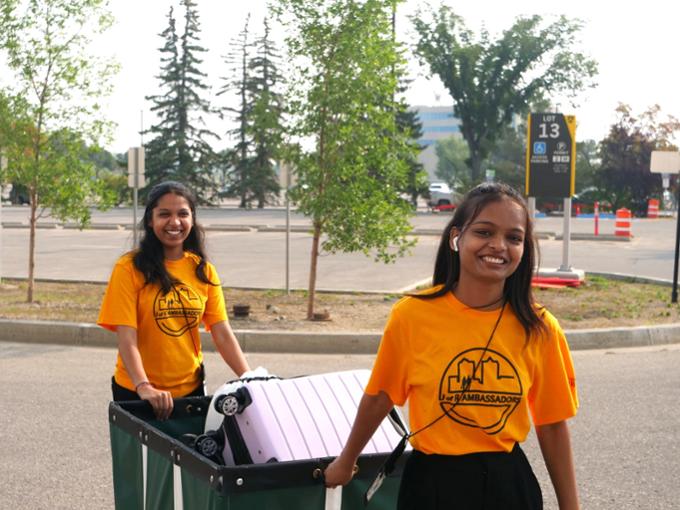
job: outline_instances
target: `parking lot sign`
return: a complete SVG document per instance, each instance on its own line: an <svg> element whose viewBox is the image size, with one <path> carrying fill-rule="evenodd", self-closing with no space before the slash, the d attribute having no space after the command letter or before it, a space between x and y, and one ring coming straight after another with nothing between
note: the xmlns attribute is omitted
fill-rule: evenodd
<svg viewBox="0 0 680 510"><path fill-rule="evenodd" d="M576 120L574 116L567 116L557 113L530 113L528 121L528 139L526 157L526 195L533 197L556 197L569 198L574 194L575 178L575 132Z"/></svg>

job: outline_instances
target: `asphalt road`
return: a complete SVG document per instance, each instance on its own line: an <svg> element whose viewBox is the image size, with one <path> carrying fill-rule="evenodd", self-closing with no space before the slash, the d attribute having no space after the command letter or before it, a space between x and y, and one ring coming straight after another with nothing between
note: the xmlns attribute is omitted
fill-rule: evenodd
<svg viewBox="0 0 680 510"><path fill-rule="evenodd" d="M0 509L113 509L113 502L107 415L110 376L115 356L114 350L0 342ZM581 406L578 416L572 422L573 441L583 509L631 510L679 508L680 446L678 391L680 384L680 344L663 347L574 352ZM308 374L371 366L373 356L249 354L252 366L261 365L280 376ZM543 488L547 510L558 508L532 433L525 447ZM213 389L232 376L215 353L206 353L209 389Z"/></svg>
<svg viewBox="0 0 680 510"><path fill-rule="evenodd" d="M117 257L132 246L132 233L128 230L83 230L43 228L37 230L36 273L37 278L107 281L112 266ZM652 220L636 219L633 223L634 239L630 242L600 241L572 241L570 262L573 268L589 271L622 273L670 280L673 272L675 221L667 219ZM417 236L417 244L410 255L399 259L393 264L378 263L360 253L348 254L323 254L319 261L317 288L323 290L353 290L398 292L430 277L439 240L436 235ZM285 288L285 234L281 232L230 232L209 230L207 236L208 252L226 286L264 288ZM198 212L201 222L208 226L218 225L282 226L285 222L285 211L278 209L258 211L245 211L234 209L203 209ZM5 228L2 232L2 276L27 277L28 228ZM309 234L295 231L291 234L290 287L296 289L307 289L311 238ZM540 240L541 267L559 267L562 262L562 241ZM451 216L419 213L412 220L415 228L440 231ZM131 210L118 209L105 213L94 213L93 224L122 224L130 222ZM562 233L562 218L542 218L537 220L537 231ZM26 223L26 208L3 208L3 222ZM593 233L593 219L578 219L572 221L572 232ZM613 233L613 220L602 220L600 233ZM295 213L291 222L295 225L307 225L309 220Z"/></svg>

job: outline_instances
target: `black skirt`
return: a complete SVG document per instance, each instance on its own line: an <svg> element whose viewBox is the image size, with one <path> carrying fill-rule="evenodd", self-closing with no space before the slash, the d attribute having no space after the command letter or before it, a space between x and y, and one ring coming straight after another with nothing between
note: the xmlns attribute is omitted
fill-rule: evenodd
<svg viewBox="0 0 680 510"><path fill-rule="evenodd" d="M405 466L399 495L398 510L541 510L543 506L541 489L528 461L518 444L510 453L500 452L484 452L457 456L429 454L413 451Z"/></svg>

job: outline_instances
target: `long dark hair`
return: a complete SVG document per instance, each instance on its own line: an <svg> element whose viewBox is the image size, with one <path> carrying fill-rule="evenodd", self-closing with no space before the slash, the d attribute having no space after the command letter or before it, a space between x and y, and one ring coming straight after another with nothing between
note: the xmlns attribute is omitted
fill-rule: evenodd
<svg viewBox="0 0 680 510"><path fill-rule="evenodd" d="M510 303L528 338L531 333L540 331L545 327L533 299L531 283L534 269L539 258L538 246L533 234L533 223L524 199L514 188L502 183L485 183L477 186L466 194L442 234L436 259L433 277L433 286L443 285L437 292L414 294L417 298L428 299L442 296L453 290L459 280L460 270L460 261L458 253L453 251L450 246L451 231L455 228L460 232L474 220L487 205L505 199L509 199L518 204L525 211L526 223L524 242L524 251L516 271L505 280L503 293L506 302Z"/></svg>
<svg viewBox="0 0 680 510"><path fill-rule="evenodd" d="M203 228L198 224L196 216L196 198L189 188L177 181L168 181L155 185L148 194L146 208L139 227L143 230L140 241L138 250L134 255L133 261L136 268L144 275L145 283L158 283L166 295L174 285L180 282L169 274L164 263L164 250L162 244L155 234L151 225L153 211L161 197L169 193L177 195L186 199L191 209L193 224L189 235L183 243L183 250L193 253L199 257L199 263L195 271L197 278L202 282L214 285L205 274L206 261L205 248L205 233Z"/></svg>

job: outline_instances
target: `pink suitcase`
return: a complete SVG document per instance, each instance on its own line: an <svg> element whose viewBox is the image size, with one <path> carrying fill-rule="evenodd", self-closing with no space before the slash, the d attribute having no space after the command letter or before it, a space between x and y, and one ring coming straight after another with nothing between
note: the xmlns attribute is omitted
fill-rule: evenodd
<svg viewBox="0 0 680 510"><path fill-rule="evenodd" d="M231 387L228 393L215 392L205 427L221 428L224 442L222 457L225 465L256 464L338 456L347 439L365 386L371 374L367 369L287 379L251 380L235 390ZM381 425L361 454L391 452L400 440L404 426L399 413L395 411ZM219 412L218 419L214 410ZM212 437L219 435L212 432Z"/></svg>

